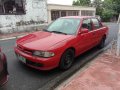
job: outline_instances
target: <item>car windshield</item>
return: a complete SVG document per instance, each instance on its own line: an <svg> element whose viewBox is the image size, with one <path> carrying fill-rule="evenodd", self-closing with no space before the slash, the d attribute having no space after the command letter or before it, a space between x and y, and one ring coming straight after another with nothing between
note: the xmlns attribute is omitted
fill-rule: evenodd
<svg viewBox="0 0 120 90"><path fill-rule="evenodd" d="M46 31L57 33L64 34L71 34L71 35L75 34L77 30L80 23L80 19L76 18L60 18L58 19L52 23L47 27Z"/></svg>

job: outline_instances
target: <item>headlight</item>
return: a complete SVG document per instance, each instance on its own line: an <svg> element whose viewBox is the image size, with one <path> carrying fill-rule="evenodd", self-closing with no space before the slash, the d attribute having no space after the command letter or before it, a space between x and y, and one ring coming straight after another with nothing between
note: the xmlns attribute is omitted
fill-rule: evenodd
<svg viewBox="0 0 120 90"><path fill-rule="evenodd" d="M48 58L49 57L51 57L55 55L53 52L39 51L34 51L33 54L35 56Z"/></svg>

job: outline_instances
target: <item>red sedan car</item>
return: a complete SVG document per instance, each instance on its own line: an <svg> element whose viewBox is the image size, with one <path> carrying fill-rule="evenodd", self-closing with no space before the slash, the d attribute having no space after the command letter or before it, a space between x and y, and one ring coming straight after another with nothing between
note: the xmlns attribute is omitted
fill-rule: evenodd
<svg viewBox="0 0 120 90"><path fill-rule="evenodd" d="M7 64L6 58L4 54L4 53L1 52L1 47L0 50L0 86L2 86L7 82L8 78Z"/></svg>
<svg viewBox="0 0 120 90"><path fill-rule="evenodd" d="M19 60L25 64L33 68L35 68L41 70L49 70L54 68L59 67L64 70L68 69L71 67L75 57L96 46L100 47L98 48L103 48L104 46L105 40L107 36L108 31L108 27L104 26L96 17L85 17L72 16L68 17L63 17L58 19L52 23L45 29L41 31L30 34L17 40L15 50L15 52Z"/></svg>

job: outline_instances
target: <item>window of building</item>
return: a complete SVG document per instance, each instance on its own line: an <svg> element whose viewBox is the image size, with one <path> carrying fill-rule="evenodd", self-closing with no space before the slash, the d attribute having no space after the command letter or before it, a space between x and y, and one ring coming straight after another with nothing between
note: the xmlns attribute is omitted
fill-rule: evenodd
<svg viewBox="0 0 120 90"><path fill-rule="evenodd" d="M79 14L79 12L77 11L68 11L68 16L78 16Z"/></svg>
<svg viewBox="0 0 120 90"><path fill-rule="evenodd" d="M51 11L51 20L55 20L60 17L60 12L58 11Z"/></svg>
<svg viewBox="0 0 120 90"><path fill-rule="evenodd" d="M79 15L79 11L67 11L63 10L59 10L57 11L51 11L51 20L53 21L60 17L69 16L78 16Z"/></svg>
<svg viewBox="0 0 120 90"><path fill-rule="evenodd" d="M93 16L94 15L94 11L82 10L81 13L82 16Z"/></svg>
<svg viewBox="0 0 120 90"><path fill-rule="evenodd" d="M62 17L66 16L66 11L61 11L61 17Z"/></svg>
<svg viewBox="0 0 120 90"><path fill-rule="evenodd" d="M25 14L25 10L23 0L1 0L0 3L0 14ZM25 1L26 0L24 0L24 1Z"/></svg>

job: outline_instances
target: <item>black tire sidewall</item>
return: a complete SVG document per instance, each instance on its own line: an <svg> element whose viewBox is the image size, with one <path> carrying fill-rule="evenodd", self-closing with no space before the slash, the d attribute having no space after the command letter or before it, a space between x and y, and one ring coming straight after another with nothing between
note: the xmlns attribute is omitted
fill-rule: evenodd
<svg viewBox="0 0 120 90"><path fill-rule="evenodd" d="M72 65L74 60L74 51L71 49L69 49L65 51L61 57L61 58L60 62L59 67L61 70L65 70L69 69ZM64 64L65 56L69 53L71 53L72 54L71 63L69 66L65 66Z"/></svg>
<svg viewBox="0 0 120 90"><path fill-rule="evenodd" d="M100 49L104 48L105 44L105 38L101 38L103 39L101 40L99 46L98 44L98 48L100 48Z"/></svg>

